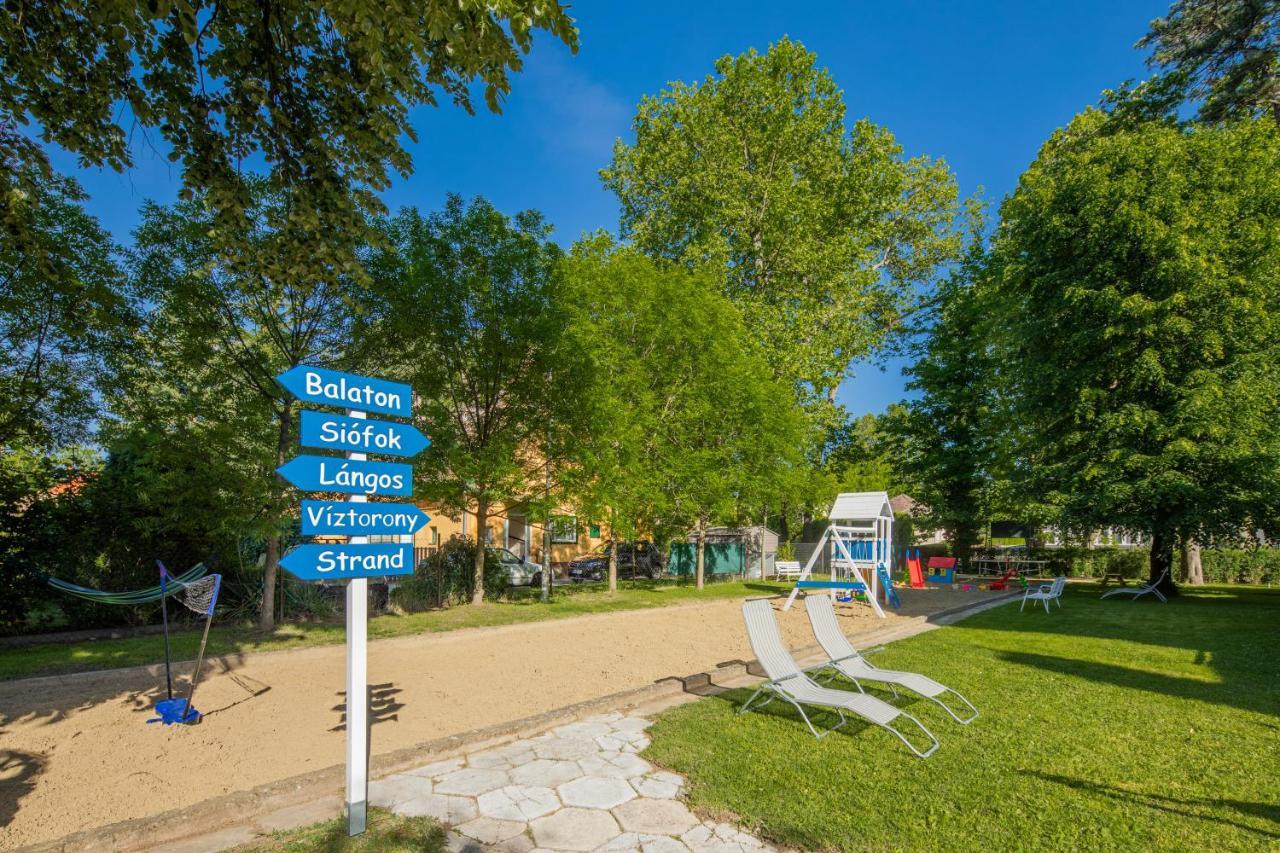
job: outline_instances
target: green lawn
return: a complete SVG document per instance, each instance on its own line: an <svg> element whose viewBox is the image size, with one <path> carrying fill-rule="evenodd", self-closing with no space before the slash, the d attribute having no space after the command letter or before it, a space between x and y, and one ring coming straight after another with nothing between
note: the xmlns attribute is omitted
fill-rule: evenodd
<svg viewBox="0 0 1280 853"><path fill-rule="evenodd" d="M980 614L953 626L895 643L874 659L879 666L924 672L966 694L983 713L970 727L958 726L927 700L899 700L938 735L943 745L929 760L914 759L889 733L855 723L817 742L791 709L778 702L740 717L733 713L748 692L735 691L670 710L657 720L647 757L690 776L692 805L709 813L734 814L775 841L806 849L1112 849L1278 849L1280 841L1280 591L1218 587L1185 595L1165 606L1153 600L1098 600L1096 590L1068 590L1062 610L1018 612L1017 603Z"/></svg>
<svg viewBox="0 0 1280 853"><path fill-rule="evenodd" d="M248 845L236 849L238 853L373 853L438 853L447 849L446 835L442 826L429 817L403 817L383 809L373 808L369 810L366 832L354 838L347 836L347 818L342 817L306 828L275 833Z"/></svg>
<svg viewBox="0 0 1280 853"><path fill-rule="evenodd" d="M700 591L690 583L637 581L620 581L618 593L610 594L599 584L556 588L551 602L543 605L535 594L523 594L511 601L491 602L480 607L464 606L401 616L387 615L370 618L369 637L375 639L560 618L584 614L658 607L693 601L787 592L792 584L754 581L728 581L709 583ZM161 636L157 635L124 639L45 644L18 648L0 648L0 680L164 662ZM265 634L247 625L217 626L210 631L208 655L300 648L344 642L345 627L341 623L289 624ZM194 659L199 641L199 632L185 631L170 637L175 660Z"/></svg>

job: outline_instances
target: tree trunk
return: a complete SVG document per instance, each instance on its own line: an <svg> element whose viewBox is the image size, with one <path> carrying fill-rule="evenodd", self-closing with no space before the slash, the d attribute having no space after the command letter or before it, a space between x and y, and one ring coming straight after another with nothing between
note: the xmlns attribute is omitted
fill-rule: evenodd
<svg viewBox="0 0 1280 853"><path fill-rule="evenodd" d="M1176 595L1177 591L1173 581L1172 562L1175 537L1165 530L1160 530L1153 533L1150 554L1150 567L1149 582L1154 584L1163 576L1163 581L1159 584L1158 589L1167 596Z"/></svg>
<svg viewBox="0 0 1280 853"><path fill-rule="evenodd" d="M275 595L280 555L280 537L278 533L272 533L266 540L266 546L264 566L263 593L259 614L259 628L263 631L270 631L274 629L275 621ZM280 467L285 463L292 436L292 404L287 402L277 410L278 426L276 456L276 468Z"/></svg>
<svg viewBox="0 0 1280 853"><path fill-rule="evenodd" d="M706 524L705 519L699 519L697 531L696 560L696 566L695 573L697 589L703 589L705 576L704 572L705 564Z"/></svg>
<svg viewBox="0 0 1280 853"><path fill-rule="evenodd" d="M1181 545L1181 553L1179 581L1195 586L1199 586L1204 584L1203 570L1201 560L1201 546L1194 538L1183 535Z"/></svg>
<svg viewBox="0 0 1280 853"><path fill-rule="evenodd" d="M486 533L489 507L486 500L482 497L477 499L476 516L476 548L473 566L474 570L474 584L472 598L472 605L481 605L485 603L484 573L486 554Z"/></svg>
<svg viewBox="0 0 1280 853"><path fill-rule="evenodd" d="M780 504L779 515L779 539L780 543L789 542L790 540L787 518L787 507L785 501Z"/></svg>
<svg viewBox="0 0 1280 853"><path fill-rule="evenodd" d="M541 598L542 602L548 602L550 598L552 585L551 546L551 520L548 516L543 525L542 583Z"/></svg>
<svg viewBox="0 0 1280 853"><path fill-rule="evenodd" d="M617 541L613 536L611 530L608 542L608 559L607 563L608 591L611 593L617 593Z"/></svg>

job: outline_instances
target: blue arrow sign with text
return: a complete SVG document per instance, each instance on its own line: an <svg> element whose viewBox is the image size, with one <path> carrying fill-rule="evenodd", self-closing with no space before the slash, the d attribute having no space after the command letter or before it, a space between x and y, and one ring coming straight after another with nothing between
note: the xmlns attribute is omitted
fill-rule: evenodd
<svg viewBox="0 0 1280 853"><path fill-rule="evenodd" d="M376 412L393 416L410 417L411 411L412 393L409 385L321 368L305 366L297 366L276 377L277 381L298 399L305 402L343 407L354 410Z"/></svg>
<svg viewBox="0 0 1280 853"><path fill-rule="evenodd" d="M413 574L413 546L406 544L354 544L334 545L306 544L294 547L280 560L280 565L300 580L342 580L407 575Z"/></svg>
<svg viewBox="0 0 1280 853"><path fill-rule="evenodd" d="M299 455L278 468L277 472L296 487L305 491L334 492L371 495L376 494L407 496L412 495L412 468L409 464L350 460L329 456Z"/></svg>
<svg viewBox="0 0 1280 853"><path fill-rule="evenodd" d="M308 447L400 456L414 456L429 445L429 440L414 426L391 421L371 420L309 410L301 410L300 445Z"/></svg>
<svg viewBox="0 0 1280 853"><path fill-rule="evenodd" d="M406 503L356 503L341 501L302 500L301 505L301 534L309 536L355 536L412 535L429 523L430 517L415 505Z"/></svg>

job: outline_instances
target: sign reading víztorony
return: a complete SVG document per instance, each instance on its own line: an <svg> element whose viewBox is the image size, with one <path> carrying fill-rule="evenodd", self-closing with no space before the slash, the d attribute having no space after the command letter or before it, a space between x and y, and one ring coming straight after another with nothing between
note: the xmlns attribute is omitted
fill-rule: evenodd
<svg viewBox="0 0 1280 853"><path fill-rule="evenodd" d="M430 517L415 505L406 503L355 503L340 501L302 500L301 505L301 534L309 536L359 536L412 535L429 523Z"/></svg>
<svg viewBox="0 0 1280 853"><path fill-rule="evenodd" d="M297 366L276 377L278 382L300 400L315 404L338 406L353 410L374 412L407 418L411 416L412 392L408 385L321 368L305 366Z"/></svg>
<svg viewBox="0 0 1280 853"><path fill-rule="evenodd" d="M351 493L368 495L381 494L407 496L412 494L412 468L409 464L350 460L336 457L299 455L278 468L277 472L296 487L306 491Z"/></svg>
<svg viewBox="0 0 1280 853"><path fill-rule="evenodd" d="M429 445L429 441L415 426L389 421L373 420L302 409L300 423L300 444L306 447L343 450L352 452L382 454L405 457L414 456Z"/></svg>

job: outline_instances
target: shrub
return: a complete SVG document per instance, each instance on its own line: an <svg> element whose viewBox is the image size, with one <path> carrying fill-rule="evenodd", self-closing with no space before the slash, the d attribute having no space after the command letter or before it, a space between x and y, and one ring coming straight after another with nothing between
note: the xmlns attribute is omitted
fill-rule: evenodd
<svg viewBox="0 0 1280 853"><path fill-rule="evenodd" d="M412 576L400 582L390 598L395 605L408 612L444 607L469 602L474 591L474 560L476 543L469 539L458 538L449 541L419 564ZM487 549L484 570L485 599L501 598L506 592L507 578L496 555Z"/></svg>
<svg viewBox="0 0 1280 853"><path fill-rule="evenodd" d="M1235 583L1272 584L1280 581L1280 548L1255 548L1247 549L1205 548L1200 552L1205 581L1211 583Z"/></svg>

